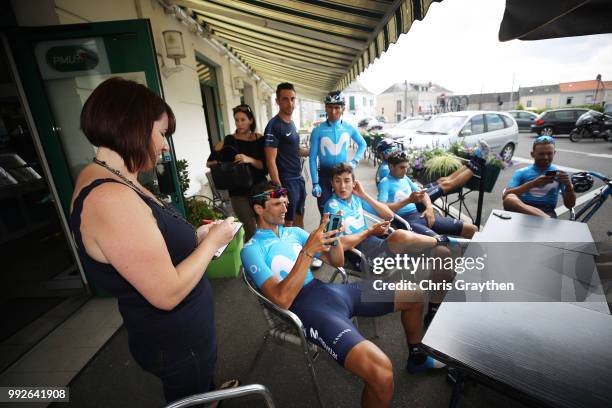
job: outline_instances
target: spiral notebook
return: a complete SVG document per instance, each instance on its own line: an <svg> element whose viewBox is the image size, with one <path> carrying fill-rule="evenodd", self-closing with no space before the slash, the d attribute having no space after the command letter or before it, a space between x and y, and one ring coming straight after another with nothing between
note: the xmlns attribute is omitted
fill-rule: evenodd
<svg viewBox="0 0 612 408"><path fill-rule="evenodd" d="M213 257L213 260L218 258L222 255L229 243L228 243L218 249L215 253ZM235 237L239 230L242 228L243 224L239 222L234 222L233 225L233 237Z"/></svg>

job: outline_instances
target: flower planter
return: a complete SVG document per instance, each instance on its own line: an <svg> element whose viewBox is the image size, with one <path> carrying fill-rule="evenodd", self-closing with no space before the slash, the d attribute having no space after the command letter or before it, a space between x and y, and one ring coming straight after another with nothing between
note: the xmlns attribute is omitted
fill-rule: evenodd
<svg viewBox="0 0 612 408"><path fill-rule="evenodd" d="M495 165L487 164L485 167L484 192L491 193L493 189L501 171L501 168ZM474 190L479 190L479 184L480 180L476 177L473 177L467 182L465 187Z"/></svg>
<svg viewBox="0 0 612 408"><path fill-rule="evenodd" d="M217 259L210 262L205 274L209 279L226 278L236 278L239 274L241 264L240 253L243 246L244 229L240 229L240 230L229 244L222 255Z"/></svg>

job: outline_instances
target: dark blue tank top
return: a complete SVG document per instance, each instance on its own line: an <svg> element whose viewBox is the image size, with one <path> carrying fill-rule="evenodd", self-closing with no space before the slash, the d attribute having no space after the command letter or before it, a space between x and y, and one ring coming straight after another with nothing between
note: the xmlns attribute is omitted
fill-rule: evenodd
<svg viewBox="0 0 612 408"><path fill-rule="evenodd" d="M113 179L98 179L82 189L74 202L70 220L70 226L76 243L79 256L87 276L97 286L109 292L118 299L118 306L128 333L131 347L138 346L144 347L154 344L164 347L189 347L194 345L212 351L216 349L216 342L212 291L209 281L204 276L180 304L170 311L161 310L152 305L111 265L98 262L89 256L85 250L80 230L83 203L87 195L96 187L107 182L123 183ZM138 193L144 202L150 207L167 246L173 265L177 265L193 252L197 245L197 236L193 227L179 214L174 209L161 207L152 198Z"/></svg>

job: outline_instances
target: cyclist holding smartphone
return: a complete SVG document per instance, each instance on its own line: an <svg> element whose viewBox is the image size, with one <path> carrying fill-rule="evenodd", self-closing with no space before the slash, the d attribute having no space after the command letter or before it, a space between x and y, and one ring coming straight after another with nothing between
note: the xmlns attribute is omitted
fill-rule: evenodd
<svg viewBox="0 0 612 408"><path fill-rule="evenodd" d="M538 216L556 218L555 210L560 192L562 193L564 204L567 208L571 208L575 205L576 197L568 174L560 170L552 164L555 153L555 140L550 136L539 136L534 141L531 155L534 160L534 164L516 171L504 191L502 196L504 210Z"/></svg>

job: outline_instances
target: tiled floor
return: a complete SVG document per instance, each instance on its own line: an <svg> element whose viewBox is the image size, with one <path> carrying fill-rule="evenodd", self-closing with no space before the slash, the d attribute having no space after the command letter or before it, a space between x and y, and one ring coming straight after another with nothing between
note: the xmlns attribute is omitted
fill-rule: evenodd
<svg viewBox="0 0 612 408"><path fill-rule="evenodd" d="M64 386L68 384L118 329L122 324L122 320L118 310L116 299L112 298L92 298L67 320L61 324L50 334L23 356L0 376L0 386ZM18 408L24 408L28 406L20 403ZM19 347L13 344L5 347ZM40 408L41 404L32 405Z"/></svg>

